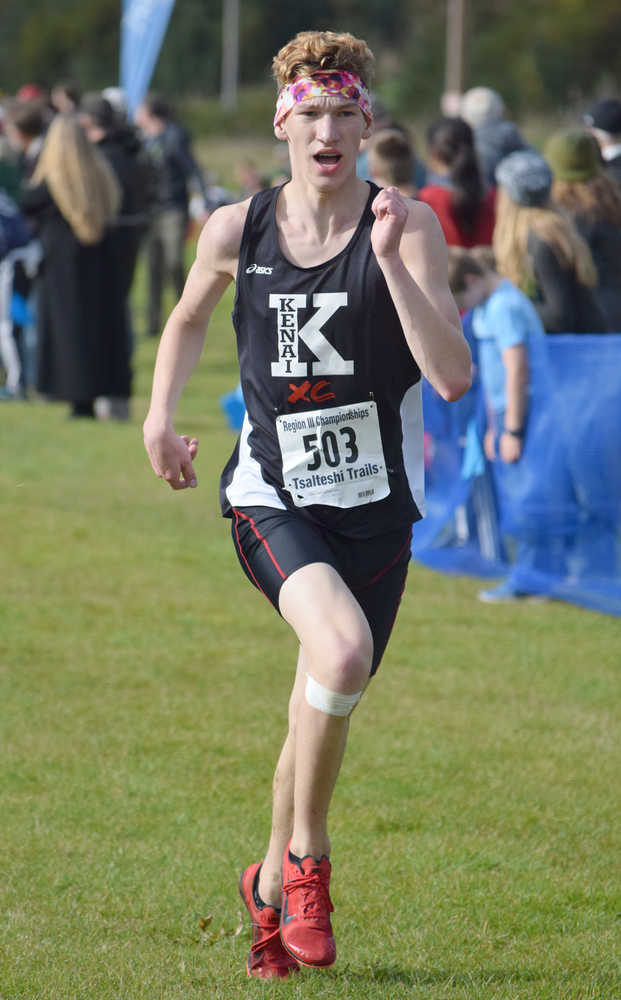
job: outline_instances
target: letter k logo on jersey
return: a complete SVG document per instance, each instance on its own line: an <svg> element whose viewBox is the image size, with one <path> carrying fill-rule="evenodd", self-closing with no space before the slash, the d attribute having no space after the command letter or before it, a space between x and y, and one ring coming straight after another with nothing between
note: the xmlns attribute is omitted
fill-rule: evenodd
<svg viewBox="0 0 621 1000"><path fill-rule="evenodd" d="M306 306L307 298L306 294L290 294L270 293L269 298L269 307L277 312L278 361L271 364L271 375L276 376L304 378L308 375L350 375L354 374L354 362L343 358L322 332L322 327L339 308L347 305L348 299L347 292L313 293L313 305L318 309L303 326L299 327L298 310ZM311 363L311 373L308 364L299 360L299 343L301 339L318 359Z"/></svg>

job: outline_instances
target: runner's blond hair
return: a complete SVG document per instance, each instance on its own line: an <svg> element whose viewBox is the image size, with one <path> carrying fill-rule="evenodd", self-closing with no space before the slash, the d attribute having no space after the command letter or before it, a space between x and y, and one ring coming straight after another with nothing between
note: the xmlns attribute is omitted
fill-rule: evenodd
<svg viewBox="0 0 621 1000"><path fill-rule="evenodd" d="M279 88L290 83L299 75L309 75L319 70L340 69L356 73L368 89L372 78L375 62L374 56L364 40L359 39L349 33L339 33L331 31L303 31L281 48L273 60L272 69Z"/></svg>

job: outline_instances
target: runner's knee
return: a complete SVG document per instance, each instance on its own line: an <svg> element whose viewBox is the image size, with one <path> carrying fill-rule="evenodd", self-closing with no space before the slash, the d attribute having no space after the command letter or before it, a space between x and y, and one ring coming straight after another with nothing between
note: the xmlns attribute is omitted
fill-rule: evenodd
<svg viewBox="0 0 621 1000"><path fill-rule="evenodd" d="M354 636L335 635L320 642L315 656L311 658L309 673L319 682L330 690L345 694L351 694L361 691L366 684L371 670L373 651L373 644L370 631L365 632L361 631Z"/></svg>

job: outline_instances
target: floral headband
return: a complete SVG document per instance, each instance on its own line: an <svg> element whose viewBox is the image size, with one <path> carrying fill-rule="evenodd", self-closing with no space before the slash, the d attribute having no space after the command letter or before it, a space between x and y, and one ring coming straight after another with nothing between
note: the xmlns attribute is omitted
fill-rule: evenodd
<svg viewBox="0 0 621 1000"><path fill-rule="evenodd" d="M368 90L358 75L347 70L327 70L315 72L311 75L298 76L293 81L282 88L278 95L274 123L274 127L289 113L296 104L316 97L335 96L348 101L355 101L360 107L367 124L370 125L372 118L370 99Z"/></svg>

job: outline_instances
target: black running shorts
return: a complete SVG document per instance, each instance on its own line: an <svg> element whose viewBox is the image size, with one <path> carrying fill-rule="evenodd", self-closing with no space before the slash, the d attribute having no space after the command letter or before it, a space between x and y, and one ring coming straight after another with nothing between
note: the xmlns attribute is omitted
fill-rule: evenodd
<svg viewBox="0 0 621 1000"><path fill-rule="evenodd" d="M295 512L267 507L233 508L232 536L241 566L250 580L268 599L279 612L279 593L284 580L301 567L317 562L327 563L335 569L358 601L369 623L374 643L372 674L376 672L390 636L405 585L410 558L411 527L399 529L370 539L354 540L312 523Z"/></svg>

